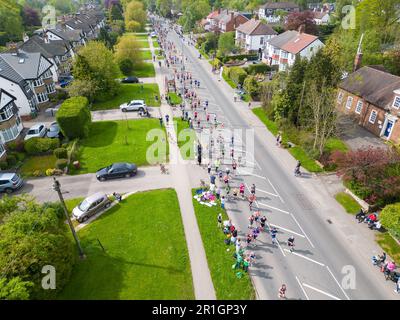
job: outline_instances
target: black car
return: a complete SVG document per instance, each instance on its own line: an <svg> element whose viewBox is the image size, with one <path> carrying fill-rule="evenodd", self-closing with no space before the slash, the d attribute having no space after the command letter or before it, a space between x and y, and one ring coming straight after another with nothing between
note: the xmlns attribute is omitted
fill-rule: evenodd
<svg viewBox="0 0 400 320"><path fill-rule="evenodd" d="M127 77L121 80L122 83L139 83L139 79L137 77L131 76L129 77Z"/></svg>
<svg viewBox="0 0 400 320"><path fill-rule="evenodd" d="M101 181L104 181L108 179L119 178L126 177L126 178L134 176L137 174L137 167L135 164L129 163L115 163L107 167L101 169L96 172L96 178Z"/></svg>

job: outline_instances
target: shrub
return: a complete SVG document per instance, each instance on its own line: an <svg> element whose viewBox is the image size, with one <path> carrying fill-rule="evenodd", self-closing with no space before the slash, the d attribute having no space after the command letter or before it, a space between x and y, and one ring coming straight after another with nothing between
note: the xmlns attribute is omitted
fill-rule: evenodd
<svg viewBox="0 0 400 320"><path fill-rule="evenodd" d="M243 83L247 75L246 71L243 68L239 67L231 67L229 73L229 75L230 79L238 85L238 84L243 85Z"/></svg>
<svg viewBox="0 0 400 320"><path fill-rule="evenodd" d="M244 88L246 91L253 99L256 98L260 95L260 87L255 77L256 76L247 76L244 82Z"/></svg>
<svg viewBox="0 0 400 320"><path fill-rule="evenodd" d="M121 71L125 76L129 76L132 72L134 67L132 61L129 59L124 59L119 62L119 67Z"/></svg>
<svg viewBox="0 0 400 320"><path fill-rule="evenodd" d="M8 164L7 161L0 161L0 170L6 170L8 168Z"/></svg>
<svg viewBox="0 0 400 320"><path fill-rule="evenodd" d="M30 155L35 155L45 153L53 150L59 147L59 140L57 139L43 138L39 138L35 137L30 139L25 142L25 148L26 152Z"/></svg>
<svg viewBox="0 0 400 320"><path fill-rule="evenodd" d="M8 154L6 158L6 159L8 166L12 166L16 164L17 163L17 159L14 155L10 154Z"/></svg>
<svg viewBox="0 0 400 320"><path fill-rule="evenodd" d="M224 63L225 63L229 61L236 60L242 60L246 59L249 61L254 61L259 59L258 54L245 54L241 55L236 55L221 57L217 57Z"/></svg>
<svg viewBox="0 0 400 320"><path fill-rule="evenodd" d="M68 164L68 160L66 159L59 159L57 160L55 165L57 169L62 170L66 168Z"/></svg>
<svg viewBox="0 0 400 320"><path fill-rule="evenodd" d="M63 134L70 139L80 138L87 137L89 130L91 122L91 116L89 108L89 103L87 98L83 97L73 97L64 101L56 115L56 119L58 123Z"/></svg>
<svg viewBox="0 0 400 320"><path fill-rule="evenodd" d="M66 148L61 148L63 147L55 149L53 153L54 153L54 156L58 159L67 159L68 157L68 152Z"/></svg>
<svg viewBox="0 0 400 320"><path fill-rule="evenodd" d="M380 215L380 220L383 226L387 229L392 231L396 236L400 236L400 203L396 203L391 205L387 205L382 211Z"/></svg>
<svg viewBox="0 0 400 320"><path fill-rule="evenodd" d="M22 152L24 151L24 141L14 141L7 143L7 148L9 151L13 151Z"/></svg>
<svg viewBox="0 0 400 320"><path fill-rule="evenodd" d="M50 169L47 169L45 173L47 177L48 176L53 176L55 171L55 169L48 168Z"/></svg>
<svg viewBox="0 0 400 320"><path fill-rule="evenodd" d="M247 73L251 75L262 74L264 74L272 70L271 69L268 65L267 65L263 63L259 63L261 64L257 64L249 65L246 69Z"/></svg>

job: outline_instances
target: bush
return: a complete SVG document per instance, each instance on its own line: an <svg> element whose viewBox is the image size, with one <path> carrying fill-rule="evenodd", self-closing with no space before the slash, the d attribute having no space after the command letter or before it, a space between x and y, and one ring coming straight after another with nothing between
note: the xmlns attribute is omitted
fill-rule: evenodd
<svg viewBox="0 0 400 320"><path fill-rule="evenodd" d="M66 148L61 148L63 147L55 149L53 153L54 153L54 156L58 159L67 159L68 157L68 152Z"/></svg>
<svg viewBox="0 0 400 320"><path fill-rule="evenodd" d="M50 101L53 102L58 102L64 100L68 98L68 94L67 91L63 90L58 90L54 95L50 97Z"/></svg>
<svg viewBox="0 0 400 320"><path fill-rule="evenodd" d="M268 65L267 65L263 63L259 63L261 64L256 64L250 65L247 67L246 68L247 73L251 75L264 74L272 70L271 69Z"/></svg>
<svg viewBox="0 0 400 320"><path fill-rule="evenodd" d="M393 232L396 236L400 236L400 203L394 203L396 204L387 205L382 211L380 215L380 220L383 226L387 229Z"/></svg>
<svg viewBox="0 0 400 320"><path fill-rule="evenodd" d="M47 169L45 173L47 177L48 176L53 176L54 174L55 169L48 168L50 169Z"/></svg>
<svg viewBox="0 0 400 320"><path fill-rule="evenodd" d="M68 160L66 159L59 159L57 160L55 165L57 169L62 170L66 168L68 164Z"/></svg>
<svg viewBox="0 0 400 320"><path fill-rule="evenodd" d="M258 54L245 54L241 55L236 55L221 57L217 57L224 63L225 63L229 61L236 60L242 60L246 59L249 61L254 61L259 59Z"/></svg>
<svg viewBox="0 0 400 320"><path fill-rule="evenodd" d="M14 155L10 154L8 154L6 158L7 163L9 167L10 167L16 164L17 163L17 159Z"/></svg>
<svg viewBox="0 0 400 320"><path fill-rule="evenodd" d="M51 151L55 150L59 145L59 140L57 139L43 138L39 138L35 137L30 139L25 142L25 151L30 155L36 155L45 153Z"/></svg>
<svg viewBox="0 0 400 320"><path fill-rule="evenodd" d="M8 168L8 164L7 161L0 161L0 170L6 170Z"/></svg>
<svg viewBox="0 0 400 320"><path fill-rule="evenodd" d="M121 71L125 76L129 76L132 72L134 67L132 61L129 59L124 59L119 62L119 67Z"/></svg>
<svg viewBox="0 0 400 320"><path fill-rule="evenodd" d="M254 99L258 98L260 94L260 88L259 84L254 76L247 76L244 82L244 88L249 95Z"/></svg>
<svg viewBox="0 0 400 320"><path fill-rule="evenodd" d="M56 115L56 119L58 123L63 134L70 139L81 138L87 137L89 130L91 122L91 116L89 108L89 103L87 98L83 97L73 97L64 101Z"/></svg>
<svg viewBox="0 0 400 320"><path fill-rule="evenodd" d="M231 67L229 72L229 76L230 78L234 83L238 85L238 84L243 85L243 83L247 75L246 71L243 68L239 67Z"/></svg>
<svg viewBox="0 0 400 320"><path fill-rule="evenodd" d="M7 146L6 144L8 150L11 151L23 152L24 150L24 141L13 141L8 143L7 142Z"/></svg>

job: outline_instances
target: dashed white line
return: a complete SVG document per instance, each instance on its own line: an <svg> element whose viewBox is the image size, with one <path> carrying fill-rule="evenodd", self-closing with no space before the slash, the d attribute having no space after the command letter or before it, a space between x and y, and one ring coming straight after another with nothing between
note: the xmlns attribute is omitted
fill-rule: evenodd
<svg viewBox="0 0 400 320"><path fill-rule="evenodd" d="M269 205L259 202L260 205L267 207L271 209L279 211L288 215L290 214L289 212L272 206L269 206Z"/></svg>
<svg viewBox="0 0 400 320"><path fill-rule="evenodd" d="M334 279L337 284L347 299L348 300L350 300L349 296L346 293L342 287L339 283L338 281L328 266L326 266L326 267L331 275Z"/></svg>
<svg viewBox="0 0 400 320"><path fill-rule="evenodd" d="M271 186L274 190L274 191L281 201L283 204L284 202L284 201L274 186L271 182L269 178L267 178L268 181Z"/></svg>
<svg viewBox="0 0 400 320"><path fill-rule="evenodd" d="M309 238L304 231L301 226L298 222L294 215L290 213L290 214L300 229L305 236L306 238L309 242L312 247L315 248L315 247Z"/></svg>
<svg viewBox="0 0 400 320"><path fill-rule="evenodd" d="M307 300L310 300L307 294L302 285L297 276L295 277L300 287L303 292L303 293L306 297Z"/></svg>
<svg viewBox="0 0 400 320"><path fill-rule="evenodd" d="M284 228L280 226L273 224L269 224L272 226L277 228L288 232L289 233L290 233L294 234L303 238L305 238L305 236L301 234L295 232L289 229Z"/></svg>
<svg viewBox="0 0 400 320"><path fill-rule="evenodd" d="M304 286L320 293L332 298L336 300L341 300L341 299L335 296L320 289L314 287L305 283L303 283L303 287Z"/></svg>
<svg viewBox="0 0 400 320"><path fill-rule="evenodd" d="M319 265L323 267L326 265L322 263L305 256L298 253L294 251L293 252L289 252L291 251L287 249L284 249L286 252L291 253L295 255L305 259L309 261Z"/></svg>

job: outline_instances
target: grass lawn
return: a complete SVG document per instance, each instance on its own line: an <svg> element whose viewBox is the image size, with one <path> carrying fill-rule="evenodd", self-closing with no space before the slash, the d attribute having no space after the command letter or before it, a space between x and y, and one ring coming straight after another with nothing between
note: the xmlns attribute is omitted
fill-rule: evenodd
<svg viewBox="0 0 400 320"><path fill-rule="evenodd" d="M196 141L196 134L194 130L189 130L189 125L187 121L182 121L181 118L174 118L174 120L177 126L178 144L178 146L180 149L182 157L185 160L192 160L195 158L194 147L194 141ZM182 136L182 142L179 138L181 132L186 129L185 133L182 134L190 134L190 136ZM184 148L182 146L186 145Z"/></svg>
<svg viewBox="0 0 400 320"><path fill-rule="evenodd" d="M178 105L182 103L182 98L180 96L173 92L169 93L168 94L169 98L171 99L171 104L174 105Z"/></svg>
<svg viewBox="0 0 400 320"><path fill-rule="evenodd" d="M152 60L152 56L151 51L146 50L142 50L141 53L143 61L144 60Z"/></svg>
<svg viewBox="0 0 400 320"><path fill-rule="evenodd" d="M376 240L381 247L390 257L394 259L397 265L399 265L400 263L400 246L391 235L387 232L383 233L378 233L376 236Z"/></svg>
<svg viewBox="0 0 400 320"><path fill-rule="evenodd" d="M277 124L273 121L268 118L265 113L262 107L260 107L252 109L253 113L264 123L267 128L272 134L276 136L278 134L279 130Z"/></svg>
<svg viewBox="0 0 400 320"><path fill-rule="evenodd" d="M139 119L141 120L104 121L92 123L88 137L79 141L78 158L81 163L81 170L71 169L71 174L75 174L92 173L115 162L132 162L140 166L149 164L146 158L146 150L156 141L146 141L146 137L149 131L153 129L160 129L159 119ZM169 151L168 146L166 142L166 151L160 151L160 161L165 162ZM162 138L166 139L165 129L163 128L165 136Z"/></svg>
<svg viewBox="0 0 400 320"><path fill-rule="evenodd" d="M361 206L348 194L344 192L341 192L335 195L335 199L343 206L347 213L355 215L356 214L360 211Z"/></svg>
<svg viewBox="0 0 400 320"><path fill-rule="evenodd" d="M156 48L160 48L160 47L156 39L151 40L153 41L153 47Z"/></svg>
<svg viewBox="0 0 400 320"><path fill-rule="evenodd" d="M325 146L325 151L331 153L335 151L338 151L345 152L349 151L349 148L345 142L338 138L329 138Z"/></svg>
<svg viewBox="0 0 400 320"><path fill-rule="evenodd" d="M183 300L194 299L194 295L190 265L177 196L174 190L167 189L134 194L121 202L83 229L78 233L87 258L78 262L74 268L70 281L59 295L58 299L97 300L141 300L160 299ZM105 249L105 253L100 246L99 239Z"/></svg>
<svg viewBox="0 0 400 320"><path fill-rule="evenodd" d="M118 109L121 104L128 102L132 100L144 100L148 106L156 107L160 107L160 96L159 89L157 84L121 84L120 93L115 97L110 100L101 102L97 102L93 103L91 110L97 110ZM155 100L155 95L159 96L158 97L158 101ZM141 87L143 86L143 92Z"/></svg>
<svg viewBox="0 0 400 320"><path fill-rule="evenodd" d="M23 177L30 177L34 176L34 172L38 171L41 175L45 175L46 170L50 168L51 169L55 169L56 157L52 154L49 155L33 156L28 157L23 163L20 169L20 172Z"/></svg>
<svg viewBox="0 0 400 320"><path fill-rule="evenodd" d="M155 77L155 71L153 63L149 63L145 62L136 67L135 65L132 75L138 77L138 78Z"/></svg>
<svg viewBox="0 0 400 320"><path fill-rule="evenodd" d="M249 277L247 274L239 280L236 276L236 272L231 267L235 262L233 255L235 248L231 246L231 250L226 252L227 246L224 242L225 237L222 231L217 226L217 217L220 212L223 216L223 220L227 220L228 218L225 212L219 206L209 207L200 204L197 200L193 199L193 203L198 224L202 238L212 279L218 300L248 300L255 299L255 295L253 287ZM195 195L195 189L191 192Z"/></svg>

